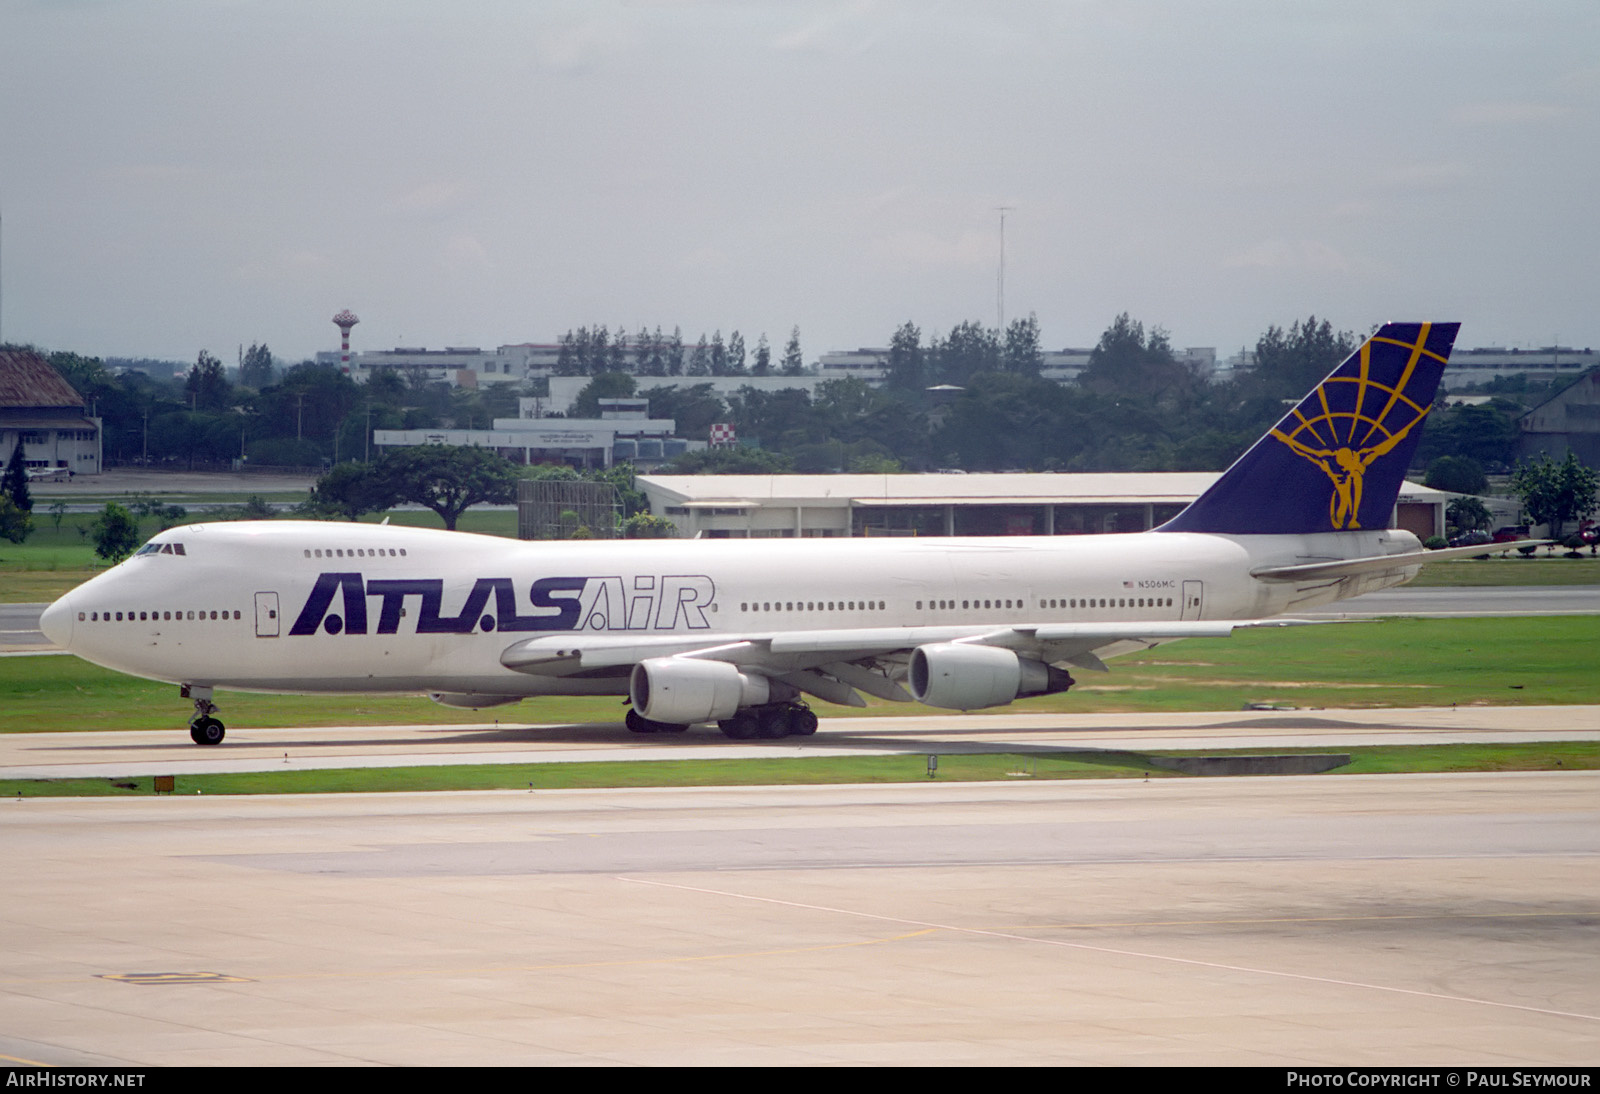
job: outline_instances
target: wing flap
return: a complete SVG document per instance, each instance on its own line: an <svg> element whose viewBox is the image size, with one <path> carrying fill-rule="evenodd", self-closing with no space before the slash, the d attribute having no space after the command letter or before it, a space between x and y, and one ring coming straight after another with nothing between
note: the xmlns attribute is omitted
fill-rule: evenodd
<svg viewBox="0 0 1600 1094"><path fill-rule="evenodd" d="M848 663L908 652L919 645L950 642L997 646L1063 660L1118 647L1117 652L1181 638L1227 637L1237 628L1300 625L1311 621L1288 619L1023 624L1014 626L942 626L817 630L778 634L637 636L596 633L537 637L516 642L501 653L501 665L528 674L557 676L630 665L649 658L680 657L727 661L775 676L818 668L848 685L886 699L902 701L904 689L888 678L859 667L853 675Z"/></svg>

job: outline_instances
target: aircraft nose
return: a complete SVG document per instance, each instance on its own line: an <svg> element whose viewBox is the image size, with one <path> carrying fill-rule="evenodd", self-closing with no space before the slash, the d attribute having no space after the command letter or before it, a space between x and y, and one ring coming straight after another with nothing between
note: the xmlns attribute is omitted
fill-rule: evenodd
<svg viewBox="0 0 1600 1094"><path fill-rule="evenodd" d="M52 603L45 609L40 618L39 628L51 642L62 649L68 648L72 635L75 616L70 600L70 594L61 597Z"/></svg>

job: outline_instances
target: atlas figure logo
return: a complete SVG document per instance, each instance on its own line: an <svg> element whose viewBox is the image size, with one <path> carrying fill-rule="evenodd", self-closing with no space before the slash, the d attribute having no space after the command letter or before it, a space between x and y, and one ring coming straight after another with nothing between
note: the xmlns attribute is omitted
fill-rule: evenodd
<svg viewBox="0 0 1600 1094"><path fill-rule="evenodd" d="M1423 356L1445 360L1425 349L1429 325L1423 325L1415 344L1376 336L1359 350L1359 369L1351 375L1334 374L1269 434L1318 467L1333 483L1328 512L1333 529L1359 529L1365 475L1375 462L1396 448L1423 420L1432 408L1407 396L1406 391ZM1397 345L1411 352L1395 383L1386 384L1371 371L1371 353L1374 345Z"/></svg>
<svg viewBox="0 0 1600 1094"><path fill-rule="evenodd" d="M322 572L288 634L368 635L371 622L368 599L379 599L375 634L397 635L409 601L417 605L416 634L470 634L476 631L534 632L587 630L610 631L666 631L710 629L705 611L713 605L715 585L706 575L556 576L536 579L527 590L532 614L519 614L514 580L508 577L477 578L456 612L444 613L444 580L439 578L365 580L360 572ZM332 611L336 596L341 597L342 615ZM485 611L493 597L493 614Z"/></svg>

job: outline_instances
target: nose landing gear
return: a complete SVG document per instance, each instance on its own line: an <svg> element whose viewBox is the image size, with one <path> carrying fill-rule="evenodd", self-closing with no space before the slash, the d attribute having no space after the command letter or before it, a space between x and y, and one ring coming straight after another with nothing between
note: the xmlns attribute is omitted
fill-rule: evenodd
<svg viewBox="0 0 1600 1094"><path fill-rule="evenodd" d="M197 745L212 746L220 744L225 737L225 725L212 715L219 709L212 701L213 689L208 687L181 685L180 696L193 699L194 714L189 723L191 740Z"/></svg>

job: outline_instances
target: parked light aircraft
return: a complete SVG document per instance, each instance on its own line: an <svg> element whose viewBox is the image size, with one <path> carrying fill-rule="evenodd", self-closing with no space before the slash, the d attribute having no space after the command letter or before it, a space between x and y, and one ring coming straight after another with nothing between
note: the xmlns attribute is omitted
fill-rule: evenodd
<svg viewBox="0 0 1600 1094"><path fill-rule="evenodd" d="M1295 622L1271 617L1403 583L1426 561L1482 552L1482 548L1427 552L1412 533L1387 527L1459 325L1387 324L1336 369L1191 505L1158 529L1142 533L1073 537L535 542L382 525L284 521L196 524L161 532L125 562L65 595L45 610L40 627L61 648L120 672L176 683L194 705L190 736L201 745L221 742L215 688L302 693L425 692L443 704L478 709L541 695L628 695L630 730L669 733L709 721L735 739L811 734L818 725L802 696L860 706L861 694L955 710L981 709L1070 688L1073 670L1104 671L1104 659L1172 640Z"/></svg>

